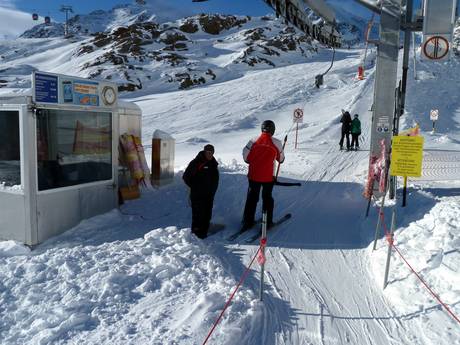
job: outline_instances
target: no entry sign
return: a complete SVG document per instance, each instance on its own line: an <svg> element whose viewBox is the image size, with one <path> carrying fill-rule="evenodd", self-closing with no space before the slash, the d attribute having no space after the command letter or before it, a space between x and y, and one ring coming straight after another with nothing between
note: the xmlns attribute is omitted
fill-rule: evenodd
<svg viewBox="0 0 460 345"><path fill-rule="evenodd" d="M449 41L445 37L441 36L431 36L426 39L422 47L422 51L425 58L432 60L441 60L447 57L449 52Z"/></svg>
<svg viewBox="0 0 460 345"><path fill-rule="evenodd" d="M298 108L294 110L293 117L293 123L303 123L303 110L299 108Z"/></svg>

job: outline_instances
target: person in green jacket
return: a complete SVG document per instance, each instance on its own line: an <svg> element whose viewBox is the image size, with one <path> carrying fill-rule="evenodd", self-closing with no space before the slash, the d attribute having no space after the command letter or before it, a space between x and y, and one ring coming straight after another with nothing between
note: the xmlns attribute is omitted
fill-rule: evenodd
<svg viewBox="0 0 460 345"><path fill-rule="evenodd" d="M351 133L352 137L351 146L351 150L358 150L359 148L359 136L361 133L361 123L359 119L359 115L355 114L353 119L351 123Z"/></svg>

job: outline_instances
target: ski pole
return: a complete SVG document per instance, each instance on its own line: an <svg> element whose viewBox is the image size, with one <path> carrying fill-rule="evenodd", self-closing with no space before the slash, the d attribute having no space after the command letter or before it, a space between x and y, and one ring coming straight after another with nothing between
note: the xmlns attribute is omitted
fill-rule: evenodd
<svg viewBox="0 0 460 345"><path fill-rule="evenodd" d="M281 164L279 161L275 177L274 179L275 183L275 185L279 174ZM283 152L287 141L287 137L288 137L286 133L284 140L283 146L282 147Z"/></svg>
<svg viewBox="0 0 460 345"><path fill-rule="evenodd" d="M301 183L295 182L297 183L283 182L278 181L278 177L280 169L281 163L278 163L276 174L274 178L274 185L285 186L301 186ZM287 140L287 134L286 134L282 148L284 152L284 150ZM288 133L290 131L289 129Z"/></svg>
<svg viewBox="0 0 460 345"><path fill-rule="evenodd" d="M283 186L289 187L290 186L301 186L301 183L297 182L281 182L277 180L274 183L274 185Z"/></svg>

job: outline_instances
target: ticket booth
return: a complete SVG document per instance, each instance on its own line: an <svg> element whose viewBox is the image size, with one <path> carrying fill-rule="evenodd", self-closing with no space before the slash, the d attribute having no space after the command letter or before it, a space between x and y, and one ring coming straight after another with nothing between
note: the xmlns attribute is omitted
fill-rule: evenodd
<svg viewBox="0 0 460 345"><path fill-rule="evenodd" d="M14 240L30 245L35 245L76 225L82 220L111 210L118 206L118 140L120 131L140 133L140 123L141 111L136 105L118 101L116 84L35 71L32 77L32 89L25 94L0 97L0 127L3 139L0 143L0 240Z"/></svg>

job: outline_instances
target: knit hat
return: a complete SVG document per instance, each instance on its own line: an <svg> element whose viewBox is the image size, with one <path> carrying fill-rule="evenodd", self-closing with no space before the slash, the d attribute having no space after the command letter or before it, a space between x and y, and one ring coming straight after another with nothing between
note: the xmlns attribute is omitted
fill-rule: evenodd
<svg viewBox="0 0 460 345"><path fill-rule="evenodd" d="M204 146L204 151L209 151L213 153L214 155L215 150L213 145L209 144L208 144Z"/></svg>

